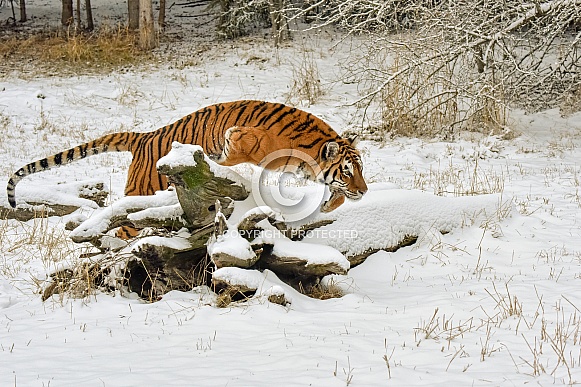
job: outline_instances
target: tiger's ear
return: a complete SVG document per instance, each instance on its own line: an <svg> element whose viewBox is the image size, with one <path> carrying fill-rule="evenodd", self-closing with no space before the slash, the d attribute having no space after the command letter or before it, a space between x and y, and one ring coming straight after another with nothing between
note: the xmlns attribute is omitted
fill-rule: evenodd
<svg viewBox="0 0 581 387"><path fill-rule="evenodd" d="M346 139L350 144L352 147L356 147L359 142L359 136L360 135L352 133L354 134L350 134Z"/></svg>
<svg viewBox="0 0 581 387"><path fill-rule="evenodd" d="M325 143L323 147L322 158L326 161L330 161L334 160L337 156L339 152L339 146L337 142L333 141L328 141L330 142Z"/></svg>

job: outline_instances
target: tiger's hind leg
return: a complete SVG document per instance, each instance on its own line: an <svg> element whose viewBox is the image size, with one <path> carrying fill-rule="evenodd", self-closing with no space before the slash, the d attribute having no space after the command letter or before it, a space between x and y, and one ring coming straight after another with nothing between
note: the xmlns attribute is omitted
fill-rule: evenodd
<svg viewBox="0 0 581 387"><path fill-rule="evenodd" d="M116 237L123 240L127 240L135 238L138 234L139 234L140 230L134 227L130 226L122 226L117 229L116 233Z"/></svg>

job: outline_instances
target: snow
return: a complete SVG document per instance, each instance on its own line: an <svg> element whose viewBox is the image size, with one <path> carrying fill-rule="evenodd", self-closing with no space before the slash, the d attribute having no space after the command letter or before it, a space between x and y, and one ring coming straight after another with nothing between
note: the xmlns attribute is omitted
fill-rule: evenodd
<svg viewBox="0 0 581 387"><path fill-rule="evenodd" d="M177 142L173 142L171 151L165 156L159 159L157 163L157 166L165 165L171 168L175 168L177 166L196 166L193 156L195 152L200 151L203 153L201 146L188 144L181 144ZM240 185L249 189L250 185L249 182L229 167L225 167L218 164L211 160L208 156L204 154L204 160L210 165L210 170L215 176L228 179L238 185Z"/></svg>
<svg viewBox="0 0 581 387"><path fill-rule="evenodd" d="M246 261L250 261L254 259L255 255L249 242L245 239L234 229L229 229L222 235L218 236L216 240L208 244L208 254L212 256L216 254L226 254Z"/></svg>
<svg viewBox="0 0 581 387"><path fill-rule="evenodd" d="M174 190L168 190L164 191L158 191L152 196L128 196L115 202L109 207L101 208L70 233L71 238L75 238L87 240L105 233L113 217L118 216L127 215L135 220L142 219L148 217L168 216L164 210L171 209L170 214L178 216L184 213L175 207L178 203L177 196ZM136 213L135 209L144 209Z"/></svg>
<svg viewBox="0 0 581 387"><path fill-rule="evenodd" d="M260 298L260 296L284 296L288 302L292 302L292 298L286 294L294 292L289 286L280 282L274 273L268 270L261 272L257 270L248 270L236 267L224 267L216 270L213 274L213 278L221 280L233 286L238 286L256 290L255 297Z"/></svg>
<svg viewBox="0 0 581 387"><path fill-rule="evenodd" d="M349 269L350 265L349 261L339 251L332 247L297 241L293 241L286 238L274 238L266 241L273 243L273 254L279 257L293 257L307 261L307 266L312 265L323 265L332 263L336 263L340 267L345 270Z"/></svg>
<svg viewBox="0 0 581 387"><path fill-rule="evenodd" d="M198 145L184 144L173 141L171 151L165 156L159 159L157 163L157 168L160 168L162 166L167 166L171 168L182 166L189 166L193 167L197 165L194 159L194 153L199 151L203 153L202 147ZM208 158L205 155L204 159Z"/></svg>
<svg viewBox="0 0 581 387"><path fill-rule="evenodd" d="M148 237L141 238L135 243L131 245L131 251L137 251L144 245L154 245L156 246L167 247L176 251L188 249L192 246L186 238L175 237L167 238L169 237L153 236L146 236Z"/></svg>
<svg viewBox="0 0 581 387"><path fill-rule="evenodd" d="M81 299L55 296L43 303L38 293L40 284L57 269L78 263L80 254L93 251L88 245L72 243L64 225L70 219L86 216L93 221L121 201L129 159L127 154L102 154L24 179L17 187L17 200L50 195L61 204L78 191L61 183L77 184L98 178L110 187L113 205L97 211L90 204L70 216L18 222L4 219L0 224L0 386L132 386L136 385L209 386L472 386L561 385L581 382L579 329L581 262L581 114L564 117L556 109L529 115L513 110L511 129L520 136L512 140L467 133L461 141L447 142L404 138L360 144L370 190L360 202L348 202L331 215L338 219L322 230L357 230L357 238L308 237L306 242L352 252L393 240L409 231L421 234L416 244L391 253L379 251L346 274L331 279L347 293L341 299L313 300L282 283L273 272L258 273L225 268L216 274L260 283L262 295L283 293L292 304L282 307L259 297L221 309L215 306L215 295L203 285L186 292L172 291L156 303L147 303L130 294L97 294ZM191 66L160 65L156 70L136 68L113 74L63 76L2 73L0 83L0 131L0 168L7 181L9 174L29 162L116 130L150 131L214 102L251 98L285 102L292 83L293 69L305 46L314 53L327 94L311 106L302 106L340 131L361 121L351 102L357 99L356 86L334 81L338 61L347 59L349 51L338 44L332 56L328 50L336 41L330 32L273 49L270 42L244 40L225 44L210 42L213 51ZM175 193L168 191L150 198L154 205L175 205ZM248 212L254 203L249 199L235 209L233 218ZM233 169L249 178L255 169L240 165ZM43 16L39 3L29 0L30 11ZM10 8L0 8L0 20L6 20ZM85 225L87 230L99 230L96 225ZM61 3L50 0L57 12ZM373 231L370 224L385 226Z"/></svg>
<svg viewBox="0 0 581 387"><path fill-rule="evenodd" d="M235 267L225 267L216 270L213 274L214 278L224 281L234 286L244 286L250 289L259 289L265 280L265 275L261 272L257 270L247 270Z"/></svg>
<svg viewBox="0 0 581 387"><path fill-rule="evenodd" d="M380 185L370 184L368 193L358 202L348 202L331 213L319 215L309 221L334 220L333 223L305 233L305 241L331 246L347 255L358 255L370 250L395 246L407 236L417 236L421 238L431 232L448 232L460 227L487 220L495 215L502 203L500 195L495 194L461 197L442 197L414 190L386 189Z"/></svg>
<svg viewBox="0 0 581 387"><path fill-rule="evenodd" d="M158 207L146 208L140 211L128 214L127 217L130 220L135 221L147 219L176 219L180 218L183 214L183 210L179 203L167 205L162 205Z"/></svg>
<svg viewBox="0 0 581 387"><path fill-rule="evenodd" d="M60 204L80 207L97 208L97 204L91 200L79 197L79 193L93 193L84 185L92 185L98 181L90 181L88 180L81 183L76 182L72 183L60 184L53 186L39 186L20 191L20 185L17 186L17 206L20 208L33 208L34 206L27 203L35 203ZM2 199L1 205L6 206L8 202L5 195ZM107 189L105 185L105 190Z"/></svg>
<svg viewBox="0 0 581 387"><path fill-rule="evenodd" d="M267 217L271 217L276 219L277 213L272 209L268 206L257 206L247 211L240 216L240 219L244 219L252 216L259 215L266 215Z"/></svg>

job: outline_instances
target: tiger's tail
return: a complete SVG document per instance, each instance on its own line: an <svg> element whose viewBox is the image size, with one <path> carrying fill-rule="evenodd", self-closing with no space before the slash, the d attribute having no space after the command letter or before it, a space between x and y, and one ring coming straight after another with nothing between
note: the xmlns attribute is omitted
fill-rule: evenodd
<svg viewBox="0 0 581 387"><path fill-rule="evenodd" d="M7 195L9 204L12 208L16 208L15 188L19 181L29 175L55 167L67 164L80 159L106 152L113 152L130 151L131 145L135 139L140 133L123 132L110 134L89 142L85 143L48 157L30 163L17 170L9 179L7 185Z"/></svg>

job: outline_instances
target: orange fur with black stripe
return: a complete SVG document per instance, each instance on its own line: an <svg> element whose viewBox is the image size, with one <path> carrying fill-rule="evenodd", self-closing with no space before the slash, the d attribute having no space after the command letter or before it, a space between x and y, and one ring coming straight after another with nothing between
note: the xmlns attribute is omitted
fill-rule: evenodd
<svg viewBox="0 0 581 387"><path fill-rule="evenodd" d="M167 178L156 171L156 162L170 151L172 142L200 145L209 156L214 157L221 165L233 165L245 162L261 165L264 158L278 150L291 150L303 152L315 161L320 170L315 172L310 168L306 168L302 157L281 158L264 167L271 169L302 170L308 178L328 185L332 193L331 199L322 206L322 211L331 211L343 203L345 197L357 200L368 190L363 178L361 159L351 139L343 139L327 124L312 114L283 104L248 100L220 103L203 108L153 132L144 133L126 132L110 134L46 158L32 162L21 168L9 179L7 186L8 201L12 207L16 207L15 187L22 178L31 174L93 155L115 151L130 151L133 157L129 168L125 195L151 195L156 191L166 189L168 185Z"/></svg>

